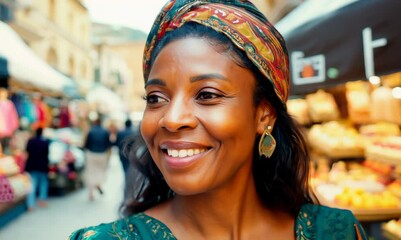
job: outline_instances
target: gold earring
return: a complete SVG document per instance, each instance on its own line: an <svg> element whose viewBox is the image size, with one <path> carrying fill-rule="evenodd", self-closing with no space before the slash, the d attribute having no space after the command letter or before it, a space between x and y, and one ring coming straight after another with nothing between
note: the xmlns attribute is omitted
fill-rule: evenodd
<svg viewBox="0 0 401 240"><path fill-rule="evenodd" d="M270 158L272 155L274 151L276 146L276 142L274 138L271 134L270 131L272 128L271 126L268 126L263 133L260 139L259 144L259 154L260 156L264 155L265 157Z"/></svg>

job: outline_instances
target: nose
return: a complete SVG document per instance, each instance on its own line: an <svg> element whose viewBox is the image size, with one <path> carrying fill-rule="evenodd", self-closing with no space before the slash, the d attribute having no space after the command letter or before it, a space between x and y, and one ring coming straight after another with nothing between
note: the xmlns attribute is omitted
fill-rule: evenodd
<svg viewBox="0 0 401 240"><path fill-rule="evenodd" d="M175 97L177 98L172 99L168 105L166 111L162 117L159 122L159 126L171 132L176 132L195 128L197 124L197 119L194 113L194 109L193 102L184 98L180 97Z"/></svg>

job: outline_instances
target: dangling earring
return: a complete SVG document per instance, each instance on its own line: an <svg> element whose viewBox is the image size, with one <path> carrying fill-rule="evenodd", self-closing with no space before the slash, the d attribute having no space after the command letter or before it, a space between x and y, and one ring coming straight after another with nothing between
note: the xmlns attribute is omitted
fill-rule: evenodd
<svg viewBox="0 0 401 240"><path fill-rule="evenodd" d="M268 126L263 133L260 139L259 144L259 154L260 156L264 155L265 157L270 158L272 155L274 151L276 146L276 142L274 138L271 134L270 131L272 128L271 126Z"/></svg>

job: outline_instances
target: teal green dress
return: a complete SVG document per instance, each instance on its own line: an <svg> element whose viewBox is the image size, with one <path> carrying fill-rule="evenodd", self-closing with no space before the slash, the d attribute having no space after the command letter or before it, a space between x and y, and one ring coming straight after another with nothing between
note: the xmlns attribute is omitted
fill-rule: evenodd
<svg viewBox="0 0 401 240"><path fill-rule="evenodd" d="M362 227L351 212L347 210L337 209L318 205L306 204L302 206L295 223L295 235L297 240L328 239L350 240L357 239L367 239ZM168 227L161 222L143 213L139 213L123 219L118 220L114 222L89 227L78 230L74 232L70 235L69 240L132 240L176 240L175 236L171 232Z"/></svg>

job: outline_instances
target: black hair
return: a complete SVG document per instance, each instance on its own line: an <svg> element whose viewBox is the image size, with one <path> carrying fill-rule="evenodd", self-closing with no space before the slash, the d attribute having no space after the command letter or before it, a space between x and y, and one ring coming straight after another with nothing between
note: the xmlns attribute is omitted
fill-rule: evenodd
<svg viewBox="0 0 401 240"><path fill-rule="evenodd" d="M288 113L285 106L277 96L271 83L246 56L245 52L235 46L227 36L202 25L190 22L175 30L167 33L155 49L151 57L150 66L154 63L155 59L163 47L169 43L180 39L192 37L206 39L219 53L229 55L239 66L252 70L257 83L254 96L255 107L265 98L276 111L276 121L272 133L278 144L272 156L268 159L259 156L258 149L259 138L255 140L253 170L257 193L267 208L273 208L296 216L302 204L313 203L308 183L309 175L309 157L305 141L299 128ZM120 209L121 213L126 216L135 213L141 212L173 197L174 193L166 183L161 173L153 161L141 136L138 136L130 152L131 168L128 175L125 199Z"/></svg>
<svg viewBox="0 0 401 240"><path fill-rule="evenodd" d="M132 121L129 119L128 118L125 122L125 126L126 128L130 128L132 125Z"/></svg>
<svg viewBox="0 0 401 240"><path fill-rule="evenodd" d="M43 132L43 128L40 127L36 129L35 133L36 137L40 137L39 138L42 136Z"/></svg>

